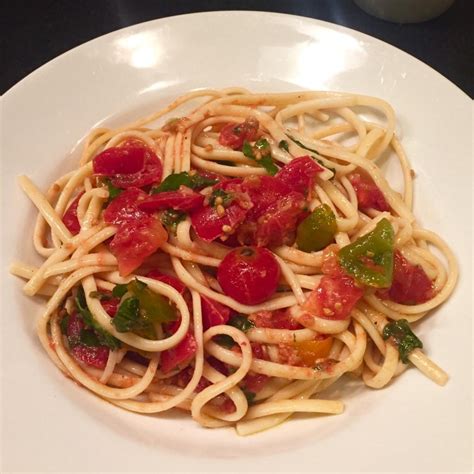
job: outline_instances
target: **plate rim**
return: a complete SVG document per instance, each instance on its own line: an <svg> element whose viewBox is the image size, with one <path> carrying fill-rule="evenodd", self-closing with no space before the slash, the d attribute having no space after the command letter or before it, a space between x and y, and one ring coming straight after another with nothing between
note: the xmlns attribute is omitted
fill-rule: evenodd
<svg viewBox="0 0 474 474"><path fill-rule="evenodd" d="M158 24L169 20L173 20L185 17L198 17L224 15L224 16L236 14L287 17L303 20L317 25L336 30L340 33L353 34L362 36L364 40L379 43L385 47L392 48L399 54L406 55L409 59L419 63L430 70L430 73L434 73L444 80L449 86L454 88L459 93L467 100L472 101L469 95L453 82L436 69L425 62L400 48L374 36L346 26L320 19L290 13L274 12L262 10L213 10L199 12L185 13L148 20L123 27L93 38L69 49L48 61L32 71L25 76L8 89L2 96L5 99L10 99L25 82L29 82L34 75L42 72L46 69L52 67L64 57L68 55L76 53L79 49L86 47L91 43L135 28L143 28L152 24Z"/></svg>

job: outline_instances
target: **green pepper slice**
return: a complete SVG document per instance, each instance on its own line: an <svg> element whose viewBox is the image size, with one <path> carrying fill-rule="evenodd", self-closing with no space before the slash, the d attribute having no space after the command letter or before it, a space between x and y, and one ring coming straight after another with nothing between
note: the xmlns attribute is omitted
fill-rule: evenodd
<svg viewBox="0 0 474 474"><path fill-rule="evenodd" d="M140 315L144 319L154 322L161 323L173 321L177 319L176 312L172 305L167 300L165 297L150 290L147 285L136 279L127 284L128 290L134 294L138 298Z"/></svg>
<svg viewBox="0 0 474 474"><path fill-rule="evenodd" d="M336 218L332 210L326 203L314 209L314 211L299 224L297 230L297 237L296 242L299 249L305 252L317 251L321 250L334 241L334 236L337 230Z"/></svg>
<svg viewBox="0 0 474 474"><path fill-rule="evenodd" d="M361 237L354 242L342 248L338 254L340 265L361 284L378 288L386 288L391 286L393 273L394 235L393 229L389 221L384 218L377 225L373 231Z"/></svg>

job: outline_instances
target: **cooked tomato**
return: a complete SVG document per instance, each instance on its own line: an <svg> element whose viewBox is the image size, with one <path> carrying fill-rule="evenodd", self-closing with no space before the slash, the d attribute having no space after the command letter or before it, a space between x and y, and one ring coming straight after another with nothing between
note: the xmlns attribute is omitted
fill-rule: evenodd
<svg viewBox="0 0 474 474"><path fill-rule="evenodd" d="M246 192L248 194L253 205L249 211L248 216L250 220L255 221L266 212L268 208L283 197L287 195L291 192L291 188L286 183L271 176L264 175L262 176L254 176L243 179L242 187Z"/></svg>
<svg viewBox="0 0 474 474"><path fill-rule="evenodd" d="M292 318L288 310L277 310L275 311L261 311L250 315L249 318L255 325L256 327L263 328L285 329L289 329L293 330L298 329L302 327L297 321Z"/></svg>
<svg viewBox="0 0 474 474"><path fill-rule="evenodd" d="M81 229L80 223L77 214L77 210L80 199L84 193L82 191L71 203L65 212L62 219L63 222L69 231L74 235L78 234Z"/></svg>
<svg viewBox="0 0 474 474"><path fill-rule="evenodd" d="M141 265L145 259L156 251L167 239L167 233L158 219L151 216L147 216L139 219L126 221L121 224L110 245L110 251L117 257L120 275L125 276L129 274Z"/></svg>
<svg viewBox="0 0 474 474"><path fill-rule="evenodd" d="M339 276L337 277L323 276L317 288L312 291L303 307L307 311L322 318L339 320L346 319L357 302L363 296L363 290L357 286L352 278L348 276Z"/></svg>
<svg viewBox="0 0 474 474"><path fill-rule="evenodd" d="M229 252L222 261L218 267L217 278L225 294L233 298L240 303L252 305L261 303L274 294L277 288L280 275L280 268L278 262L270 251L264 248L250 247L240 247Z"/></svg>
<svg viewBox="0 0 474 474"><path fill-rule="evenodd" d="M301 193L295 192L284 182L274 177L266 176L245 178L242 184L242 188L248 195L252 204L245 219L244 224L240 226L237 232L237 238L242 245L255 245L259 246L280 245L284 243L291 243L294 239L297 222L304 215L305 199Z"/></svg>
<svg viewBox="0 0 474 474"><path fill-rule="evenodd" d="M251 342L251 346L253 357L263 360L268 360L268 358L265 350L263 345L257 342Z"/></svg>
<svg viewBox="0 0 474 474"><path fill-rule="evenodd" d="M224 237L234 232L238 225L244 221L247 211L239 206L236 202L232 202L225 210L223 215L219 215L217 209L211 206L206 206L192 212L191 217L192 225L198 237L206 241L212 241L220 237Z"/></svg>
<svg viewBox="0 0 474 474"><path fill-rule="evenodd" d="M313 340L293 342L291 345L296 349L297 354L301 361L304 366L309 367L314 367L318 359L325 358L329 355L330 350L332 346L333 338L331 337L325 337Z"/></svg>
<svg viewBox="0 0 474 474"><path fill-rule="evenodd" d="M105 150L97 155L93 160L93 169L95 174L107 176L112 176L126 174L133 174L143 170L145 158L144 147L142 146L123 146L121 147L113 147Z"/></svg>
<svg viewBox="0 0 474 474"><path fill-rule="evenodd" d="M109 354L109 350L106 346L91 347L81 344L73 347L71 351L75 357L88 365L95 367L99 369L104 369L107 363L108 358Z"/></svg>
<svg viewBox="0 0 474 474"><path fill-rule="evenodd" d="M339 248L337 244L332 244L325 248L323 252L323 260L321 269L323 274L334 277L344 276L346 273L339 264L338 255Z"/></svg>
<svg viewBox="0 0 474 474"><path fill-rule="evenodd" d="M306 196L309 190L311 190L314 185L315 179L319 172L323 171L323 168L313 159L309 156L303 156L301 157L295 158L289 163L284 166L277 174L275 178L283 182L292 190L300 193Z"/></svg>
<svg viewBox="0 0 474 474"><path fill-rule="evenodd" d="M420 304L425 302L432 298L434 294L433 284L421 266L412 264L397 250L394 254L394 267L392 284L387 293L385 292L389 299L397 303L409 305Z"/></svg>
<svg viewBox="0 0 474 474"><path fill-rule="evenodd" d="M230 308L214 300L203 295L201 295L202 315L203 328L206 330L213 326L224 324L226 324L229 319L231 312Z"/></svg>
<svg viewBox="0 0 474 474"><path fill-rule="evenodd" d="M167 374L177 367L189 361L194 355L197 349L197 345L194 336L188 332L181 342L176 346L161 353L160 366L162 373Z"/></svg>
<svg viewBox="0 0 474 474"><path fill-rule="evenodd" d="M120 146L107 149L96 156L93 160L93 165L94 173L101 176L106 176L110 178L113 185L120 188L141 187L159 182L162 175L162 163L153 151L147 146L136 141L132 141Z"/></svg>
<svg viewBox="0 0 474 474"><path fill-rule="evenodd" d="M249 391L255 394L262 390L269 378L269 377L263 374L253 373L255 372L249 372L244 378L242 382L245 388Z"/></svg>
<svg viewBox="0 0 474 474"><path fill-rule="evenodd" d="M69 316L66 332L68 340L71 345L71 352L75 358L83 362L88 365L101 369L105 368L109 354L109 349L104 346L91 347L80 343L81 332L86 329L84 323L77 313L74 313Z"/></svg>
<svg viewBox="0 0 474 474"><path fill-rule="evenodd" d="M108 314L110 317L114 317L117 311L120 304L120 298L111 297L110 299L102 299L101 304L104 309Z"/></svg>
<svg viewBox="0 0 474 474"><path fill-rule="evenodd" d="M359 209L364 209L373 208L382 211L389 211L390 208L383 194L369 175L363 172L355 172L347 176L348 178L354 188L357 196Z"/></svg>
<svg viewBox="0 0 474 474"><path fill-rule="evenodd" d="M306 201L303 195L297 192L291 192L268 207L264 214L258 218L253 243L258 246L266 246L291 245L295 239L297 225L305 211Z"/></svg>
<svg viewBox="0 0 474 474"><path fill-rule="evenodd" d="M204 201L204 195L192 191L186 188L176 191L168 191L162 192L149 196L138 204L138 208L147 212L151 212L168 209L171 209L179 211L190 211L198 208L202 206Z"/></svg>
<svg viewBox="0 0 474 474"><path fill-rule="evenodd" d="M225 363L219 360L212 356L208 356L207 358L206 356L206 361L216 370L224 375L228 375L229 373L228 367L225 364Z"/></svg>
<svg viewBox="0 0 474 474"><path fill-rule="evenodd" d="M219 142L221 145L229 147L235 150L241 150L243 145L244 141L253 141L257 136L259 125L258 121L254 117L249 117L241 124L229 123L222 128L219 137Z"/></svg>
<svg viewBox="0 0 474 474"><path fill-rule="evenodd" d="M130 187L112 200L105 210L103 214L104 219L107 224L119 225L126 221L135 219L136 220L146 217L146 213L138 208L138 204L149 196L140 189L135 187Z"/></svg>

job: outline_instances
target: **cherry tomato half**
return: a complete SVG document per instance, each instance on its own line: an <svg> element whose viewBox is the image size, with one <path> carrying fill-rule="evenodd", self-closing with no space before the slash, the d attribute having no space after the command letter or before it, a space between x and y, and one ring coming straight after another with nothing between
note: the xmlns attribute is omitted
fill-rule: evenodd
<svg viewBox="0 0 474 474"><path fill-rule="evenodd" d="M261 303L274 294L277 288L280 276L280 268L278 262L270 251L264 248L247 246L237 248L229 252L218 267L217 278L225 294L233 298L240 303L252 305Z"/></svg>

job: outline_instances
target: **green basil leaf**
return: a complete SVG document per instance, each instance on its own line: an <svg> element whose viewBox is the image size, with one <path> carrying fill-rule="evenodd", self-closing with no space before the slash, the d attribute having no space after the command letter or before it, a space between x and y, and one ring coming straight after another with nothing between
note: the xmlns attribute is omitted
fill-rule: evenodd
<svg viewBox="0 0 474 474"><path fill-rule="evenodd" d="M246 398L249 405L250 405L254 404L254 400L256 396L256 393L253 392L244 387L245 388L241 388Z"/></svg>
<svg viewBox="0 0 474 474"><path fill-rule="evenodd" d="M123 191L124 190L119 188L115 186L114 186L109 178L104 178L104 182L108 188L109 196L107 203L108 204L114 199L120 195Z"/></svg>
<svg viewBox="0 0 474 474"><path fill-rule="evenodd" d="M104 329L93 317L90 311L87 306L86 299L82 285L78 290L76 298L76 305L77 309L81 315L85 325L93 329L102 345L108 346L111 350L115 350L121 347L121 341L120 341Z"/></svg>
<svg viewBox="0 0 474 474"><path fill-rule="evenodd" d="M171 209L169 209L164 211L161 215L161 221L164 226L171 232L176 235L177 229L178 224L186 219L187 213L182 211L178 211Z"/></svg>
<svg viewBox="0 0 474 474"><path fill-rule="evenodd" d="M221 334L213 337L213 341L222 346L228 349L230 349L235 346L235 342L232 337L226 334Z"/></svg>
<svg viewBox="0 0 474 474"><path fill-rule="evenodd" d="M120 305L115 316L112 321L112 323L119 332L128 332L132 330L136 325L138 321L139 317L139 302L138 298L133 297L129 297L124 300Z"/></svg>
<svg viewBox="0 0 474 474"><path fill-rule="evenodd" d="M67 335L67 330L70 316L66 314L61 320L60 322L60 326L61 332L63 335Z"/></svg>
<svg viewBox="0 0 474 474"><path fill-rule="evenodd" d="M259 163L267 172L269 175L274 176L279 170L279 169L275 164L273 161L272 157L269 155L265 155L267 156L262 157Z"/></svg>
<svg viewBox="0 0 474 474"><path fill-rule="evenodd" d="M98 347L102 345L97 335L91 330L82 329L80 333L80 343L86 346L91 347Z"/></svg>
<svg viewBox="0 0 474 474"><path fill-rule="evenodd" d="M113 296L112 295L108 293L104 293L99 291L93 291L89 293L89 297L93 298L98 299L101 301L106 301L112 299Z"/></svg>
<svg viewBox="0 0 474 474"><path fill-rule="evenodd" d="M333 177L330 179L334 178L336 174L336 170L334 168L330 167L323 162L319 157L320 156L318 152L317 151L313 149L308 147L298 140L290 136L289 137L290 139L299 146L304 149L311 152L316 154L318 156L311 156L314 160L318 162L321 166L333 172Z"/></svg>
<svg viewBox="0 0 474 474"><path fill-rule="evenodd" d="M216 189L214 190L213 190L209 198L209 202L210 206L215 207L220 204L224 206L225 207L229 205L232 201L234 197L232 193L227 192L222 189ZM217 201L219 197L220 198L220 202L216 203L216 199Z"/></svg>
<svg viewBox="0 0 474 474"><path fill-rule="evenodd" d="M232 317L230 319L227 323L227 324L236 328L242 331L242 332L246 332L250 329L256 326L254 324L251 320L249 320L247 316L239 314Z"/></svg>
<svg viewBox="0 0 474 474"><path fill-rule="evenodd" d="M243 154L248 158L253 160L267 171L267 173L273 176L277 173L279 169L273 161L271 154L271 148L269 143L265 138L261 138L252 146L249 142L245 141L243 145L242 150Z"/></svg>
<svg viewBox="0 0 474 474"><path fill-rule="evenodd" d="M118 284L113 288L112 292L112 296L117 298L121 298L128 290L127 289L127 284Z"/></svg>
<svg viewBox="0 0 474 474"><path fill-rule="evenodd" d="M285 140L281 140L278 145L280 149L282 149L286 151L287 152L289 152L289 145L287 141Z"/></svg>
<svg viewBox="0 0 474 474"><path fill-rule="evenodd" d="M406 364L408 363L408 355L416 348L423 348L423 345L421 341L412 331L407 320L405 318L397 321L393 321L389 323L384 327L383 334L384 341L392 337L397 346L399 351L401 361Z"/></svg>
<svg viewBox="0 0 474 474"><path fill-rule="evenodd" d="M191 175L187 172L182 172L180 173L173 173L166 177L158 186L154 186L151 191L151 194L154 194L166 191L171 191L178 190L180 186L184 185L192 189L199 189L216 184L218 180L203 176L197 173Z"/></svg>

